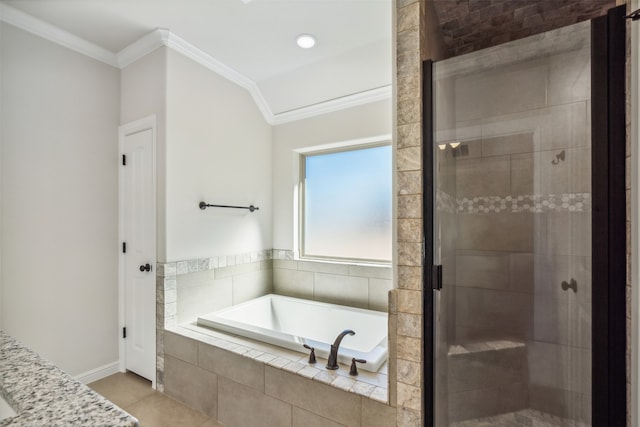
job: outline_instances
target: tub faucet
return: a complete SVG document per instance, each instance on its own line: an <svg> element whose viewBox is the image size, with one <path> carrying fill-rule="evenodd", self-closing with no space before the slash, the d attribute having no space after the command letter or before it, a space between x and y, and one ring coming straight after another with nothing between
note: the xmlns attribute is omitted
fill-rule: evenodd
<svg viewBox="0 0 640 427"><path fill-rule="evenodd" d="M348 329L343 331L339 334L334 342L331 346L331 348L326 368L330 370L337 370L339 367L337 362L338 354L338 350L341 342L345 335L352 335L350 336L356 335L354 331Z"/></svg>

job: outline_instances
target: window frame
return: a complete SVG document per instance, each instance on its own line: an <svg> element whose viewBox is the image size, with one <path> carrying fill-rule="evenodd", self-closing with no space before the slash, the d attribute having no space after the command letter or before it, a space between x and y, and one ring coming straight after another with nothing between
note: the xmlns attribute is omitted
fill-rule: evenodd
<svg viewBox="0 0 640 427"><path fill-rule="evenodd" d="M313 156L354 151L372 148L388 146L391 147L391 162L392 180L393 178L393 145L391 140L385 138L371 143L348 145L323 149L305 151L299 153L298 206L297 205L298 239L298 259L303 260L352 264L361 264L383 266L388 266L392 264L393 258L393 240L391 243L391 250L390 259L386 260L361 258L315 255L305 253L305 232L306 216L305 212L306 198L306 188L305 184L306 178L306 158ZM393 210L393 190L391 190L391 196L392 212ZM393 213L391 219L392 236L393 234Z"/></svg>

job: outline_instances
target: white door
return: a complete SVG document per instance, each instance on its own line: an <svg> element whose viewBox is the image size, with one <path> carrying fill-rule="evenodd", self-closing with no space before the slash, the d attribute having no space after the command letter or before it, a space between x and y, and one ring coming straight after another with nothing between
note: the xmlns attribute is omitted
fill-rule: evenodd
<svg viewBox="0 0 640 427"><path fill-rule="evenodd" d="M121 354L124 360L124 369L132 371L152 381L155 387L155 326L156 288L155 271L156 249L156 223L154 142L155 138L155 118L149 118L120 127L121 165L120 229L121 235L121 276L122 284L121 319L123 323L122 338L125 350Z"/></svg>

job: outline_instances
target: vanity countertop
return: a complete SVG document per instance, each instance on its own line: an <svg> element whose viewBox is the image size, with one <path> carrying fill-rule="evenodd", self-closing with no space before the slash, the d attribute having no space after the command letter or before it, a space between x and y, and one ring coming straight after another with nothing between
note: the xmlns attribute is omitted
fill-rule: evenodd
<svg viewBox="0 0 640 427"><path fill-rule="evenodd" d="M11 337L0 331L0 394L17 412L16 416L0 420L0 426L22 427L47 426L73 426L134 427L139 425L137 419L104 398L85 385L76 380Z"/></svg>

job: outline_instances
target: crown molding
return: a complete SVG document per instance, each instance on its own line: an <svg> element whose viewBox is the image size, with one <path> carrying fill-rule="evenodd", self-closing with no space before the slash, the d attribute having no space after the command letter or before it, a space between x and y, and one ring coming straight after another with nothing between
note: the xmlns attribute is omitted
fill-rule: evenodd
<svg viewBox="0 0 640 427"><path fill-rule="evenodd" d="M118 66L122 69L159 48L167 45L170 34L170 30L158 28L142 37L128 46L118 52L116 55Z"/></svg>
<svg viewBox="0 0 640 427"><path fill-rule="evenodd" d="M368 90L334 99L276 114L271 124L276 125L282 124L338 111L379 101L390 99L392 95L392 86L388 85L373 89Z"/></svg>
<svg viewBox="0 0 640 427"><path fill-rule="evenodd" d="M273 125L274 116L267 103L255 82L239 72L216 59L187 41L173 33L169 33L169 35L166 46L182 54L210 70L216 73L230 81L248 90L254 101L268 123Z"/></svg>
<svg viewBox="0 0 640 427"><path fill-rule="evenodd" d="M275 114L270 109L257 84L249 78L223 63L167 29L159 28L149 33L120 51L116 54L46 22L18 10L0 2L0 20L9 24L114 67L122 69L155 50L163 46L171 48L248 91L265 120L269 125L277 125L312 117L391 98L391 85L386 86Z"/></svg>
<svg viewBox="0 0 640 427"><path fill-rule="evenodd" d="M4 3L0 3L0 20L28 32L92 58L114 67L118 67L116 56L113 52L96 45L62 29L18 10Z"/></svg>

